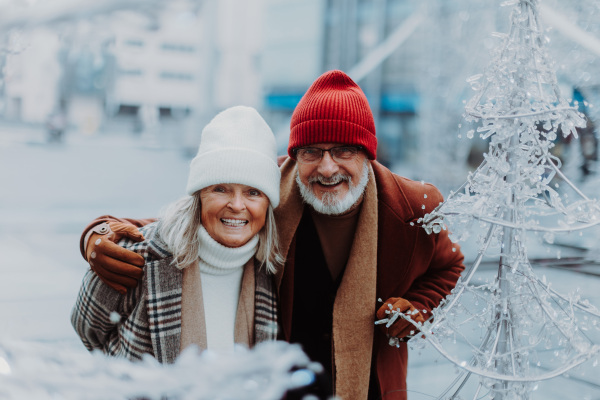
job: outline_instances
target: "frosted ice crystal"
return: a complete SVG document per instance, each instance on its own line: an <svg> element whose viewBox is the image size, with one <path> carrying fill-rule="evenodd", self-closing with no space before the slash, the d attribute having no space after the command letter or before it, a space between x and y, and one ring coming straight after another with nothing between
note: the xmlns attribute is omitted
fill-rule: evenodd
<svg viewBox="0 0 600 400"><path fill-rule="evenodd" d="M578 137L576 129L586 126L585 118L560 95L553 63L546 53L546 42L538 15L538 0L510 0L502 4L513 6L510 31L506 34L494 34L504 42L494 51L492 61L484 72L466 80L477 93L466 105L464 117L468 123L477 124L480 137L489 140L489 148L481 165L467 177L467 181L442 204L419 221L428 233L437 233L449 226L453 241L466 240L476 228L485 232L477 238L479 253L474 263L464 274L453 291L433 313L433 318L417 328L423 333L411 339L408 344L417 348L430 344L462 371L461 375L442 396L454 389L453 396L459 396L463 383L473 375L481 377L475 398L486 394L495 399L526 399L535 387L534 382L555 377L600 354L600 347L585 332L598 331L600 312L577 296L567 297L553 290L550 284L536 277L530 265L524 240L526 231L541 232L544 240L552 244L556 233L581 229L600 224L600 207L596 201L588 199L561 171L561 161L550 152L558 135ZM494 282L477 284L471 280L485 255L499 257L498 275ZM559 177L578 197L561 196L550 183Z"/></svg>

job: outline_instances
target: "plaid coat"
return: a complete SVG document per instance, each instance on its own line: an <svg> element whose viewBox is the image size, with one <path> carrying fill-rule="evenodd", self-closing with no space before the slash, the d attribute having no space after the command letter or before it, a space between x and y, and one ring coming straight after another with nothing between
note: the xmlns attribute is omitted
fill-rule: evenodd
<svg viewBox="0 0 600 400"><path fill-rule="evenodd" d="M144 354L150 354L162 363L172 363L179 353L181 340L182 290L183 274L173 263L174 258L158 235L156 222L139 229L147 240L137 243L125 240L119 244L142 255L146 260L142 282L135 288L122 295L103 283L93 271L89 270L84 277L81 288L71 315L72 324L88 350L98 349L109 355L125 357L132 360L141 359ZM255 270L255 292L254 330L255 342L275 340L278 332L276 295L272 276L256 265Z"/></svg>

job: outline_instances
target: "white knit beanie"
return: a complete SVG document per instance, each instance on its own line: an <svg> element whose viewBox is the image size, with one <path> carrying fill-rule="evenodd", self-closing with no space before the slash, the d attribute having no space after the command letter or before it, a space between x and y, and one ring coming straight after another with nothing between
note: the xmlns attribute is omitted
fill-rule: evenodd
<svg viewBox="0 0 600 400"><path fill-rule="evenodd" d="M187 186L187 193L191 195L199 190L212 185L222 183L234 183L247 185L260 190L269 198L271 205L275 208L279 203L280 171L277 164L277 155L276 142L272 131L265 121L253 107L236 106L227 109L216 115L205 127L202 132L198 153L191 163Z"/></svg>

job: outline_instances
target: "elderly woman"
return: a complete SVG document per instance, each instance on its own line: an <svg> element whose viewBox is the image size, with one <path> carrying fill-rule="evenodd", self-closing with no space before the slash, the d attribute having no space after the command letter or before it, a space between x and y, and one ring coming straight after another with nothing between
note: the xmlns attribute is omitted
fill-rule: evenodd
<svg viewBox="0 0 600 400"><path fill-rule="evenodd" d="M146 239L138 242L127 239L121 241L121 245L143 256L144 262L142 284L132 289L118 291L109 286L91 269L85 275L71 318L72 324L88 350L99 349L110 355L139 359L146 353L165 363L173 362L182 350L193 343L203 350L232 351L235 343L251 346L260 341L275 339L277 334L276 301L272 275L281 260L278 250L273 210L278 205L280 173L277 165L275 139L268 125L254 108L239 106L220 112L203 130L198 155L191 161L186 196L168 207L158 220L139 229ZM93 265L95 255L92 251L89 259ZM96 245L107 238L94 239Z"/></svg>

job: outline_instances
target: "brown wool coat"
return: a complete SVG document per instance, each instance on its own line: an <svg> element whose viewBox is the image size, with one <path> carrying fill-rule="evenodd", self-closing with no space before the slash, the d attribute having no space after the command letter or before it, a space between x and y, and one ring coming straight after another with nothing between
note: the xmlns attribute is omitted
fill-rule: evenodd
<svg viewBox="0 0 600 400"><path fill-rule="evenodd" d="M371 177L361 209L357 230L344 276L335 299L333 320L334 378L336 395L346 400L366 400L372 358L374 362L383 399L406 399L406 378L408 355L405 343L399 348L390 347L382 327L374 326L377 298L402 297L408 300L420 310L432 311L454 286L463 269L463 257L458 246L450 242L446 231L429 235L415 223L418 219L442 202L442 196L434 186L410 180L396 175L377 162L372 160ZM294 160L289 159L282 164L281 200L276 212L281 247L286 259L285 265L277 274L283 335L289 340L292 324L295 236L304 208L295 180L296 168Z"/></svg>

